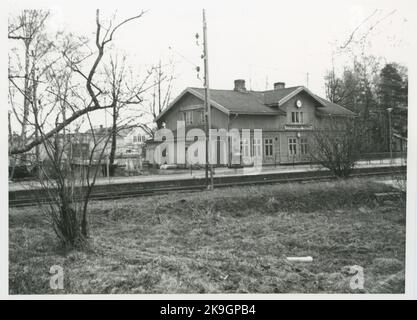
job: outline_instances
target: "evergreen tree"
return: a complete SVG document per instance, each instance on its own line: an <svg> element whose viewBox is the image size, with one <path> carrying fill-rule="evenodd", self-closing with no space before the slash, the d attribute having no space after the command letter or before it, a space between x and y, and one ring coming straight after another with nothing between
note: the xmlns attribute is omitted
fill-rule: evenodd
<svg viewBox="0 0 417 320"><path fill-rule="evenodd" d="M394 108L400 106L404 104L404 85L403 80L398 70L394 64L390 63L385 65L382 69L380 73L380 79L378 89L378 94L380 107L384 109L390 108Z"/></svg>

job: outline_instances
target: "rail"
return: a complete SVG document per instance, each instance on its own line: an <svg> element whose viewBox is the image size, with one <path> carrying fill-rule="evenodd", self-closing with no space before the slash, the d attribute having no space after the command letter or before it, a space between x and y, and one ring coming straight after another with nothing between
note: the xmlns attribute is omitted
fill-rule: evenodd
<svg viewBox="0 0 417 320"><path fill-rule="evenodd" d="M163 181L124 183L108 185L96 185L91 196L91 200L112 200L116 199L137 197L149 195L162 194L169 192L199 191L206 188L204 178L196 178L192 179L187 179ZM235 186L268 184L294 182L299 182L319 180L330 180L335 178L329 171L322 170L318 171L308 171L286 172L252 175L223 176L214 178L215 188L221 188ZM49 201L44 190L29 190L9 191L9 206L13 207L32 206ZM382 167L358 168L353 170L352 177L372 176L395 175L406 171L406 166L398 166L396 167Z"/></svg>

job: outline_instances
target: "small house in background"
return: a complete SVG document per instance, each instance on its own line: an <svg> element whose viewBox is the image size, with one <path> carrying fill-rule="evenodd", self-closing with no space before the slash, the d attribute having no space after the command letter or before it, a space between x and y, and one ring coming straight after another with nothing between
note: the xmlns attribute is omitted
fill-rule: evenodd
<svg viewBox="0 0 417 320"><path fill-rule="evenodd" d="M139 171L142 166L144 149L143 148L148 135L143 129L137 126L131 126L119 129L118 130L116 136L116 147L114 164L119 168L125 171L125 173L130 174ZM112 128L106 127L101 125L93 128L83 133L79 133L77 139L74 139L71 145L73 163L80 163L86 160L86 156L90 155L95 145L97 144L96 149L95 147L93 158L99 158L104 147L105 149L102 155L102 163L107 163L111 150L111 137L108 141L108 138L111 134Z"/></svg>
<svg viewBox="0 0 417 320"><path fill-rule="evenodd" d="M149 136L142 128L135 126L131 126L123 128L117 130L116 139L116 158L127 155L134 156L132 155L141 156L143 152L143 147L146 140ZM106 128L101 125L88 130L83 134L84 141L88 141L91 149L94 145L94 138L96 141L100 141L100 145L105 146L107 138L111 133L112 128ZM110 139L106 146L105 156L110 153L111 145L111 141ZM96 149L102 150L102 148L100 147Z"/></svg>
<svg viewBox="0 0 417 320"><path fill-rule="evenodd" d="M120 133L123 138L123 142L120 144L120 148L117 150L122 154L129 154L133 153L139 155L143 155L143 150L146 140L150 138L149 134L139 127L136 127L128 129L123 129Z"/></svg>

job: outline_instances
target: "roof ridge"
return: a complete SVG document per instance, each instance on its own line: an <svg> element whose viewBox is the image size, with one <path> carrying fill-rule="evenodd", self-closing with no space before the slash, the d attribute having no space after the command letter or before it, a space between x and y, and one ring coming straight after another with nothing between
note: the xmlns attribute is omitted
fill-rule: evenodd
<svg viewBox="0 0 417 320"><path fill-rule="evenodd" d="M299 86L285 87L287 88L278 89L274 89L262 91L254 90L246 90L245 92L237 91L233 89L222 89L210 88L210 90L221 91L226 91L244 93L265 93L274 92L278 92L282 90L291 89L296 89L304 86L300 85ZM196 89L203 90L206 88L202 87L186 87L190 89Z"/></svg>
<svg viewBox="0 0 417 320"><path fill-rule="evenodd" d="M299 86L285 87L286 88L276 89L272 89L264 91L259 91L263 93L275 92L288 89L296 89L304 86L300 85Z"/></svg>
<svg viewBox="0 0 417 320"><path fill-rule="evenodd" d="M281 110L273 107L271 105L277 102L284 103L296 94L304 90L323 107L321 111L326 113L343 114L348 114L353 113L348 109L338 104L331 102L312 92L307 87L300 85L302 86L295 86L274 90L259 91L249 90L243 93L241 92L229 89L210 89L213 93L210 99L212 104L222 111L228 113L233 112L261 114L265 114L273 112L278 114ZM204 88L194 87L189 86L185 89L158 117L158 119L165 114L167 110L171 108L177 101L179 99L188 92L189 93L194 95L201 99L204 99Z"/></svg>

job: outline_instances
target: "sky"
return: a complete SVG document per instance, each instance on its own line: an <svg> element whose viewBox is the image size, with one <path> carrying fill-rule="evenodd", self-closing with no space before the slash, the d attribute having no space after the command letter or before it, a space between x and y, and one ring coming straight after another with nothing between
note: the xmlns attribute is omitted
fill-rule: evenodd
<svg viewBox="0 0 417 320"><path fill-rule="evenodd" d="M49 26L50 30L61 29L94 38L95 26L95 10L98 4L103 18L115 16L117 22L130 17L143 9L148 10L143 18L123 26L115 37L114 45L118 50L127 54L129 63L142 70L159 61L175 60L174 96L189 86L203 86L202 81L197 78L196 66L204 66L201 59L202 47L196 44L195 34L199 33L202 40L202 7L207 10L210 87L218 89L233 89L233 80L245 79L247 88L253 90L273 89L273 82L285 82L287 86L305 85L318 95L325 96L324 75L332 66L332 53L337 45L342 44L362 21L377 10L371 20L356 32L360 36L369 26L390 13L389 17L376 26L369 36L370 43L367 48L367 53L382 57L386 62L393 61L408 65L411 28L409 24L410 16L416 9L415 1L398 0L394 1L336 1L332 0L298 1L152 1L123 1L113 2L77 1L37 1L36 5L53 10ZM13 1L12 12L34 5L28 1ZM340 57L333 55L335 65L340 68L349 62Z"/></svg>

